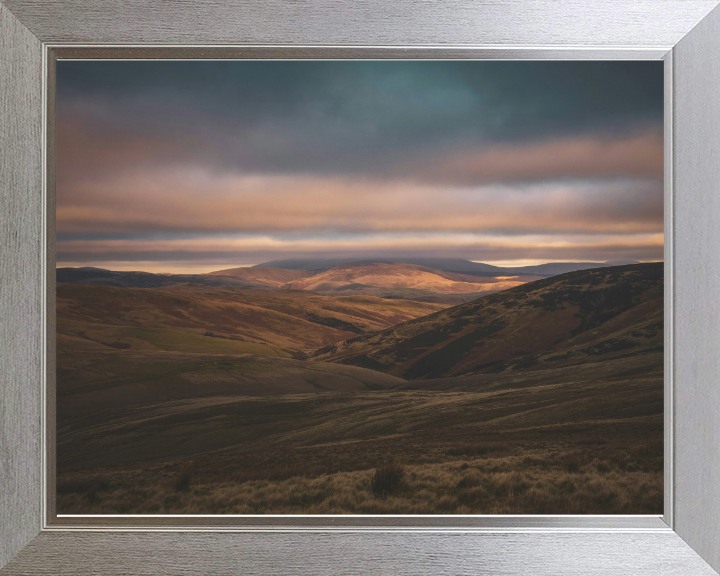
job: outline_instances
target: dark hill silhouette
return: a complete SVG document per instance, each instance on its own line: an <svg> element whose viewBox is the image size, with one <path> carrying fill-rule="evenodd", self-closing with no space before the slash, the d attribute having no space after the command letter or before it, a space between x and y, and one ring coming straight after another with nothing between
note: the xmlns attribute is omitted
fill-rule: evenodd
<svg viewBox="0 0 720 576"><path fill-rule="evenodd" d="M380 331L328 346L315 354L318 359L365 367L413 380L474 374L561 367L649 353L661 353L663 344L663 263L650 263L577 271L529 283L497 293Z"/></svg>

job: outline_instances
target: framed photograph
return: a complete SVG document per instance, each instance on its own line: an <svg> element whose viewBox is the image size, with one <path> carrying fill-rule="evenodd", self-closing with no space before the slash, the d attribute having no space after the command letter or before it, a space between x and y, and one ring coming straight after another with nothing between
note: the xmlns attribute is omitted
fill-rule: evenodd
<svg viewBox="0 0 720 576"><path fill-rule="evenodd" d="M2 136L2 389L0 573L292 573L715 574L720 567L720 481L716 296L720 273L715 253L720 112L720 10L714 1L623 2L602 6L515 2L329 9L229 3L172 8L164 3L36 3L8 0L0 4Z"/></svg>

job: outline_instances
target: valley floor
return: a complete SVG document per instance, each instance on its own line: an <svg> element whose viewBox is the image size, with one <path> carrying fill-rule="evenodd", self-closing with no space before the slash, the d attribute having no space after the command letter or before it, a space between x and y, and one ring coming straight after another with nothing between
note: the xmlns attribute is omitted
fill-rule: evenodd
<svg viewBox="0 0 720 576"><path fill-rule="evenodd" d="M150 387L126 384L116 378L94 389L92 398L78 386L59 397L58 458L58 513L377 514L661 514L663 505L663 388L662 353L650 353L572 367L408 382L360 368L255 356L202 356L202 363L182 369L172 362L166 374L154 374ZM279 385L264 395L207 377L212 370L235 371L234 382L243 374L264 374L268 382L288 382L286 372L305 385L287 389ZM326 369L343 372L343 389L330 389L317 375ZM107 391L103 409L90 414L83 406L97 405L98 389ZM383 485L378 473L394 467L395 477ZM128 397L131 389L137 401L119 405L113 398Z"/></svg>

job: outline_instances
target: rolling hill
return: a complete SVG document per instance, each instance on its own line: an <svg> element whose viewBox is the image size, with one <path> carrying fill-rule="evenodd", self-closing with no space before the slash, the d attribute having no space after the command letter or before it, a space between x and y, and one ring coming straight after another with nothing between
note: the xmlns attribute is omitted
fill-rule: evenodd
<svg viewBox="0 0 720 576"><path fill-rule="evenodd" d="M390 298L406 298L415 300L430 299L434 296L443 295L455 295L466 301L475 299L483 295L516 286L539 278L538 276L480 277L441 271L418 265L368 261L343 264L288 283L287 288L312 291L325 294L364 294Z"/></svg>
<svg viewBox="0 0 720 576"><path fill-rule="evenodd" d="M209 273L202 276L208 276L226 278L233 278L251 284L264 287L274 287L278 288L285 287L290 283L304 277L313 275L313 272L301 270L292 270L276 268L239 267L236 268L220 270Z"/></svg>
<svg viewBox="0 0 720 576"><path fill-rule="evenodd" d="M219 270L204 274L179 274L115 271L90 267L56 269L56 279L59 284L79 284L137 288L161 288L188 284L213 287L227 287L282 290L304 290L332 296L355 296L362 295L390 299L399 299L455 305L471 301L485 295L538 279L570 271L606 266L598 263L553 263L521 268L503 268L461 259L445 258L413 258L396 261L381 259L348 261L335 259L287 260L266 263L250 267L241 267Z"/></svg>
<svg viewBox="0 0 720 576"><path fill-rule="evenodd" d="M331 296L370 296L388 299L401 299L452 305L467 302L484 295L542 277L538 276L478 276L442 271L419 265L368 261L340 264L325 270L298 270L268 267L243 267L220 270L205 274L156 274L144 272L123 272L92 268L59 268L56 273L58 284L75 284L109 286L124 288L162 288L185 285L197 285L207 287L227 287L272 290L303 290Z"/></svg>
<svg viewBox="0 0 720 576"><path fill-rule="evenodd" d="M372 334L363 335L319 350L315 355L317 359L365 367L412 380L451 377L471 374L555 368L650 353L662 356L663 338L663 263L650 263L577 271L525 284L454 307Z"/></svg>
<svg viewBox="0 0 720 576"><path fill-rule="evenodd" d="M445 305L399 300L389 300L367 296L329 297L307 292L288 290L260 290L192 285L181 285L158 288L122 288L107 286L58 284L57 289L57 336L86 339L119 350L171 350L193 352L245 353L289 356L306 349L313 349L359 334L384 328L443 309Z"/></svg>

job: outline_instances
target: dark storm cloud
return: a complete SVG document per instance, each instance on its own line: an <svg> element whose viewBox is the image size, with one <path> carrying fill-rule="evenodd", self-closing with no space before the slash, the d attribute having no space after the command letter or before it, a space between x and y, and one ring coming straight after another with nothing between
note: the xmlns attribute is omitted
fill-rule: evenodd
<svg viewBox="0 0 720 576"><path fill-rule="evenodd" d="M87 132L115 132L119 145L133 146L137 139L171 141L178 147L177 155L169 158L159 146L157 160L187 162L189 149L194 160L224 168L260 171L313 172L376 171L431 151L451 152L463 147L541 139L590 132L608 137L641 127L658 126L662 118L662 62L256 62L58 62L58 107L61 114Z"/></svg>

